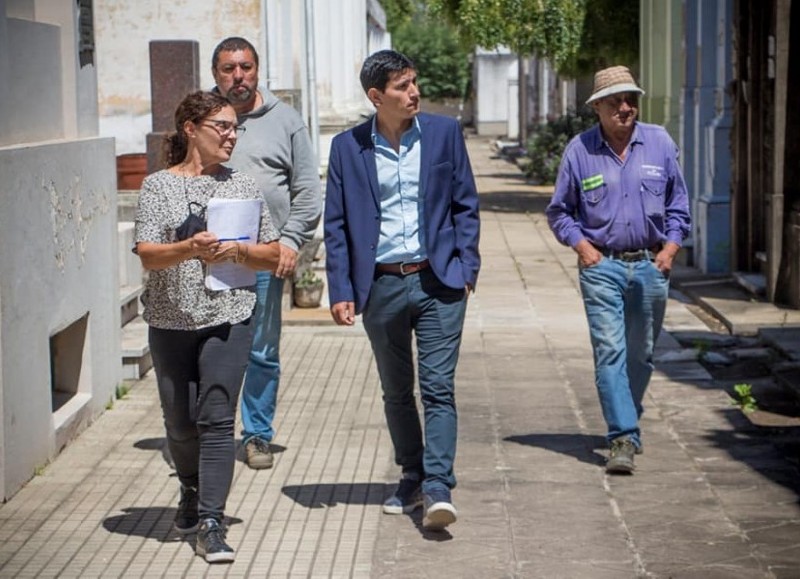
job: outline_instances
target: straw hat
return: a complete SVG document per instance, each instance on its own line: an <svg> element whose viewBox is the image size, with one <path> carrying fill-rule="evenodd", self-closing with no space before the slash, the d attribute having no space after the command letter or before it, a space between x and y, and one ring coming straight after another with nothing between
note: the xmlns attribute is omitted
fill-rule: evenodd
<svg viewBox="0 0 800 579"><path fill-rule="evenodd" d="M588 104L607 96L623 92L635 92L643 95L645 93L636 83L629 69L624 66L615 66L598 71L594 77L594 84L592 94L586 102Z"/></svg>

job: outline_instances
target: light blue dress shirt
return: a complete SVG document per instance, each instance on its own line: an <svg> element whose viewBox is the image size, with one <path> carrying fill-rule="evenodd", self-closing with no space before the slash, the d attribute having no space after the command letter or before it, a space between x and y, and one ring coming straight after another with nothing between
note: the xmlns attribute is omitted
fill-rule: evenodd
<svg viewBox="0 0 800 579"><path fill-rule="evenodd" d="M424 193L420 181L421 155L421 133L418 120L415 118L411 127L402 135L399 152L395 151L386 138L378 133L374 117L371 131L372 139L375 146L375 155L380 196L381 224L376 259L380 263L417 262L427 258L424 229L423 200Z"/></svg>

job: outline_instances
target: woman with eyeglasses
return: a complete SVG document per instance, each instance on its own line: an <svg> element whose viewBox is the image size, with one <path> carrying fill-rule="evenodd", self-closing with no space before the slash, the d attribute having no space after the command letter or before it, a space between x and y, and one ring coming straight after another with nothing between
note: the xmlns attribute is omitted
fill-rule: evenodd
<svg viewBox="0 0 800 579"><path fill-rule="evenodd" d="M181 535L198 531L196 552L210 563L234 561L234 551L225 541L224 510L233 475L235 457L234 422L239 393L249 354L253 331L250 319L257 299L252 286L215 292L205 287L205 265L233 261L258 270L274 270L279 260L278 236L266 205L262 203L257 244L246 244L239 241L221 241L213 232L205 230L205 210L211 198L240 199L263 199L252 178L221 165L229 160L239 132L236 113L225 96L200 90L185 97L175 112L175 133L166 138L167 169L149 175L142 184L136 218L136 251L149 274L142 300L144 307L143 317L149 326L149 343L159 391L169 447L181 485L174 527Z"/></svg>

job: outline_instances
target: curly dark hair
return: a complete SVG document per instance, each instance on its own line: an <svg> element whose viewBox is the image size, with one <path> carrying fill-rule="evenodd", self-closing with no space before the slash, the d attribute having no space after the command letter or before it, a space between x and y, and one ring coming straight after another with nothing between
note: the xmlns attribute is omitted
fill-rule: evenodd
<svg viewBox="0 0 800 579"><path fill-rule="evenodd" d="M187 95L178 106L174 115L175 125L175 132L165 136L164 151L165 162L168 167L176 165L184 160L188 150L188 138L183 128L186 121L198 123L219 111L226 106L231 106L230 100L218 93L205 91L197 91Z"/></svg>

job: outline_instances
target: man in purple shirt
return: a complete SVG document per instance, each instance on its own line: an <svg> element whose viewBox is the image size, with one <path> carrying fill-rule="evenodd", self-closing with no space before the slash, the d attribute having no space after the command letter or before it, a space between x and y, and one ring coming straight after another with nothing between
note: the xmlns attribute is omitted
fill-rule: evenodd
<svg viewBox="0 0 800 579"><path fill-rule="evenodd" d="M690 219L686 187L678 162L678 148L663 127L637 122L639 95L644 94L626 66L616 66L596 72L592 96L587 101L598 115L599 124L574 138L567 146L563 155L553 197L546 211L550 228L560 242L573 248L578 255L580 285L588 321L594 356L596 384L604 417L607 424L610 455L605 471L612 473L633 473L635 455L643 451L638 420L643 412L642 400L653 370L653 348L662 326L669 289L669 274L676 254L689 231Z"/></svg>

